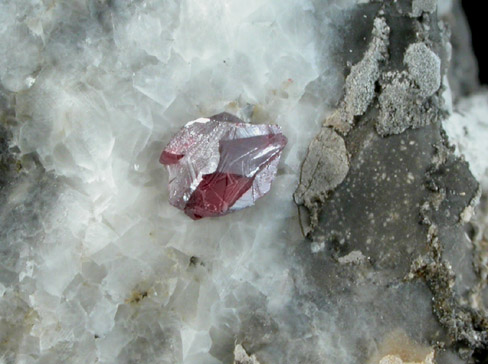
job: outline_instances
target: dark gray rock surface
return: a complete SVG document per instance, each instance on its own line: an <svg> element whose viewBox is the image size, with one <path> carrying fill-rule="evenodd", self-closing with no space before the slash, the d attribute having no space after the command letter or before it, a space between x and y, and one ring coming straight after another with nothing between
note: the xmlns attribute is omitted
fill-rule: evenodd
<svg viewBox="0 0 488 364"><path fill-rule="evenodd" d="M324 128L333 128L344 137L348 157L348 172L342 183L331 189L327 181L307 183L317 168L311 168L311 160L316 150L326 149L313 141L302 169L302 182L296 193L300 195L305 182L308 194L316 197L314 205L295 199L310 210L311 220L303 219L304 230L312 241L326 246L324 252L310 266L309 276L326 296L337 298L363 289L376 295L369 313L372 317L389 314L385 306L396 301L394 297L415 295L421 309L405 312L404 321L430 323L421 330L407 333L420 342L437 343L439 363L463 361L483 363L488 354L488 322L486 314L471 298L473 287L485 286L486 274L476 249L476 239L466 234L467 224L482 192L464 159L455 157L440 123L448 111L442 94L447 87L444 76L448 74L456 98L477 89L476 69L469 43L469 33L458 2L454 4L453 15L448 17L451 24L453 51L451 64L449 40L450 31L436 16L435 1L400 1L389 5L385 3L379 8L377 1L366 5L353 16L371 19L362 29L372 29L368 47L361 58L355 55L346 82L344 99L332 121L326 122ZM357 296L344 309L344 315L363 308ZM352 267L342 264L343 258L353 254L362 258ZM338 169L327 164L321 174L336 176ZM325 196L319 188L314 185L327 189ZM393 325L395 317L385 319Z"/></svg>

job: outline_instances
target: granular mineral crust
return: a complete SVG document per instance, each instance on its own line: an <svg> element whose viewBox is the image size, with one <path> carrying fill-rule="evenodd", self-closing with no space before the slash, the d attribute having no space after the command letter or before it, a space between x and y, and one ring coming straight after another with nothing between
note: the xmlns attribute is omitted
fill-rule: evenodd
<svg viewBox="0 0 488 364"><path fill-rule="evenodd" d="M346 79L343 107L345 116L348 122L352 123L354 117L360 115L364 114L375 95L375 85L380 76L380 64L386 60L388 55L387 53L390 29L384 17L378 17L374 19L372 35L372 39L361 61L351 67L350 73Z"/></svg>
<svg viewBox="0 0 488 364"><path fill-rule="evenodd" d="M430 13L430 14L435 12L437 8L437 1L435 0L413 0L412 3L412 10L411 15L414 17L418 17L424 13Z"/></svg>
<svg viewBox="0 0 488 364"><path fill-rule="evenodd" d="M422 42L414 43L409 46L406 51L404 61L407 66L409 74L419 88L420 95L427 97L433 95L439 88L441 84L441 62L438 56L428 48L426 44Z"/></svg>
<svg viewBox="0 0 488 364"><path fill-rule="evenodd" d="M310 145L309 150L302 167L302 173L300 179L300 184L295 193L294 198L296 203L304 206L311 211L310 222L311 227L315 226L318 221L319 206L326 200L328 193L336 188L343 181L347 174L349 169L349 162L346 147L343 138L336 132L332 128L324 127Z"/></svg>

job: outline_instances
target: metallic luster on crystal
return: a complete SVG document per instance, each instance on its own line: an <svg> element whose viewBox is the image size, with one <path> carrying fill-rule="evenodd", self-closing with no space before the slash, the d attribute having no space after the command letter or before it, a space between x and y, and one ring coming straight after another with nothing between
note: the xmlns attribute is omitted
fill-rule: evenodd
<svg viewBox="0 0 488 364"><path fill-rule="evenodd" d="M169 200L172 205L182 210L193 219L218 216L251 206L268 192L275 176L282 151L288 141L278 125L249 124L228 113L223 113L207 118L202 118L189 122L174 136L161 154L160 162L167 167L169 174Z"/></svg>

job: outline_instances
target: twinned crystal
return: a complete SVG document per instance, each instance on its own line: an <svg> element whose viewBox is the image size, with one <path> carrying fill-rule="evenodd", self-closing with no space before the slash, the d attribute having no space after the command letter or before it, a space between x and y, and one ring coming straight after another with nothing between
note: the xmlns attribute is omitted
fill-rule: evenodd
<svg viewBox="0 0 488 364"><path fill-rule="evenodd" d="M230 212L251 206L268 192L275 176L282 151L287 143L287 138L283 135L280 127L276 125L259 125L249 124L228 113L223 113L207 118L201 118L187 123L171 140L161 154L160 162L167 167L169 174L170 203L183 211L193 219L225 215Z"/></svg>

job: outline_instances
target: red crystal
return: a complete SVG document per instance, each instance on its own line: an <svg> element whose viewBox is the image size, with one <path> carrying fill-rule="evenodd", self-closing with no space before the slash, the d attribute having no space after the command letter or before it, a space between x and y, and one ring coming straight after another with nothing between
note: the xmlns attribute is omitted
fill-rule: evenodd
<svg viewBox="0 0 488 364"><path fill-rule="evenodd" d="M191 196L185 207L185 213L194 219L199 219L203 217L220 216L223 211L227 211L252 185L253 179L239 175L227 173L216 172L212 174L205 175L195 191Z"/></svg>
<svg viewBox="0 0 488 364"><path fill-rule="evenodd" d="M181 209L193 219L223 215L227 213L253 205L256 200L267 193L276 174L278 162L287 140L277 125L259 125L247 124L231 114L223 113L210 118L203 118L187 123L172 139L161 155L160 162L166 166L169 172L170 203Z"/></svg>

